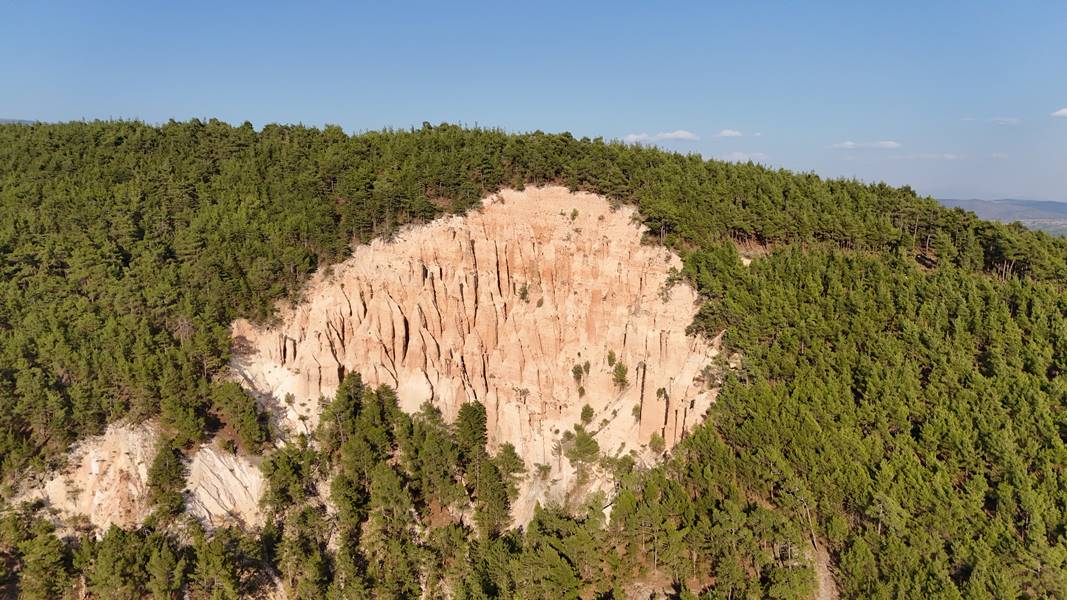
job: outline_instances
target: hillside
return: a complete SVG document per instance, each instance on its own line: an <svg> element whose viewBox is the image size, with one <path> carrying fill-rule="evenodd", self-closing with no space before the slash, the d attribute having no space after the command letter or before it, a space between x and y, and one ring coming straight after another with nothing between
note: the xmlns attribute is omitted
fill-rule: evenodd
<svg viewBox="0 0 1067 600"><path fill-rule="evenodd" d="M567 447L566 434L587 429L604 456L652 464L656 456L648 446L673 447L687 431L700 423L716 392L704 372L717 355L711 340L685 334L697 310L697 293L683 282L669 282L682 261L661 247L642 245L631 207L614 208L603 198L555 187L527 188L523 191L505 190L487 199L481 208L461 218L444 218L357 249L352 258L313 278L302 303L279 311L281 326L260 329L240 320L234 327L239 345L250 349L234 358L241 380L281 416L278 428L289 436L314 429L319 423L319 397L332 397L347 373L357 372L368 386L388 385L396 390L400 408L414 415L428 402L452 423L466 402L485 406L487 447L495 453L506 443L522 458L527 474L541 470L541 480L525 479L512 503L513 519L522 526L531 519L535 503L564 505L584 498L575 488L610 489L613 480L595 467L559 458L554 449Z"/></svg>
<svg viewBox="0 0 1067 600"><path fill-rule="evenodd" d="M973 212L980 218L1008 223L1017 221L1032 229L1044 231L1054 235L1064 235L1067 231L1067 203L1059 202L1008 199L988 200L966 199L940 199L941 204L951 207L956 207Z"/></svg>
<svg viewBox="0 0 1067 600"><path fill-rule="evenodd" d="M153 127L130 121L0 127L0 469L9 499L67 466L94 472L92 453L65 458L71 444L147 423L161 438L143 475L149 515L103 531L36 505L9 506L0 528L4 585L26 597L123 596L234 598L277 593L293 597L770 597L1061 597L1067 595L1067 483L1064 476L1067 240L985 220L901 188L834 180L559 134L514 134L446 125L348 136L337 128L253 127L194 121ZM715 396L702 423L658 430L630 407L638 390L614 390L616 364L623 364L621 383L676 375L691 382L691 365L637 353L617 333L670 330L678 340L719 340L697 354ZM489 375L506 376L515 351L554 331L573 342L537 346L550 388L567 389L547 470L494 421L508 404L544 408L564 395L533 398L501 385L489 403ZM450 333L459 369L412 343L418 298L445 289L456 314L511 306L515 330L472 316L453 325L427 318L419 331ZM516 286L485 286L503 271L483 264L492 243L545 223L553 224L524 257ZM262 515L236 526L208 518L234 478L257 490L244 464L262 465ZM526 490L566 471L612 483L566 503L551 496L510 527ZM583 304L554 297L553 290L611 299L584 332L568 320ZM363 306L342 323L335 316L347 289L412 299ZM514 208L525 193L554 216L529 214L493 220L498 192ZM639 451L618 453L596 429L621 415L638 429L617 433ZM484 381L427 404L420 372L434 389L479 372ZM649 312L615 309L655 292ZM327 375L308 387L309 352ZM258 356L262 370L243 379L233 371ZM588 371L571 352L592 353ZM647 267L649 288L631 288ZM618 416L606 409L622 393Z"/></svg>

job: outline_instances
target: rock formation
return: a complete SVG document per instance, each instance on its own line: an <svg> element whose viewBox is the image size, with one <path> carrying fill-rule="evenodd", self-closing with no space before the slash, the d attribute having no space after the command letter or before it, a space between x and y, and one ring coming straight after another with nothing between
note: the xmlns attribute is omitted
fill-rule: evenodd
<svg viewBox="0 0 1067 600"><path fill-rule="evenodd" d="M501 192L467 215L447 217L357 249L350 260L318 273L309 284L302 304L281 308L279 325L262 329L242 320L232 325L238 352L233 362L235 374L266 404L286 433L311 432L317 424L321 398L332 396L345 373L359 372L368 384L395 386L402 408L412 413L430 401L451 421L464 402L481 402L486 408L490 449L509 441L525 461L529 474L512 509L517 523L527 521L536 502L566 502L573 494L610 489L610 479L589 464L579 486L576 470L559 449L564 433L583 421L583 407L590 406L584 427L595 436L602 454L653 460L653 439L669 448L702 418L716 395L705 372L716 353L717 342L685 334L697 308L697 293L672 277L681 260L664 248L645 244L632 207L614 207L603 197L550 187ZM42 499L66 516L84 514L97 527L139 525L148 515L147 474L159 435L155 424L117 425L75 447L69 467L22 499ZM209 527L235 524L262 526L259 502L265 482L254 463L206 444L190 457L185 493L188 512ZM533 477L539 465L549 476Z"/></svg>
<svg viewBox="0 0 1067 600"><path fill-rule="evenodd" d="M84 440L71 449L68 466L54 475L51 479L16 500L19 501L41 500L65 518L84 514L96 528L105 529L113 524L122 527L131 527L140 524L151 511L148 502L148 470L154 457L158 436L156 427L150 424L133 425L113 424L104 434Z"/></svg>
<svg viewBox="0 0 1067 600"><path fill-rule="evenodd" d="M54 474L40 485L31 485L29 490L14 501L40 501L58 513L64 524L81 515L100 531L114 525L127 528L140 526L153 511L149 503L148 472L154 459L160 437L158 425L151 421L137 425L113 424L104 434L84 440L71 449L68 466ZM204 444L189 458L185 495L187 512L209 528L227 525L261 526L264 518L259 509L259 500L264 488L263 474L248 459L221 451L212 444Z"/></svg>
<svg viewBox="0 0 1067 600"><path fill-rule="evenodd" d="M632 207L614 207L603 197L548 187L500 192L468 215L447 217L357 249L351 259L317 274L307 287L304 303L280 309L280 325L260 329L243 320L232 325L238 352L233 363L235 374L271 409L285 433L310 432L316 426L322 397L331 397L345 374L356 371L370 384L396 387L402 408L412 413L430 401L451 421L464 402L481 402L486 408L490 449L511 442L525 461L529 474L512 509L517 523L526 522L536 502L565 502L571 494L610 489L611 481L592 464L577 486L576 469L559 450L564 433L583 421L604 454L653 460L650 443L658 437L667 449L702 418L718 391L711 387L705 370L717 352L717 342L685 334L697 308L697 293L672 277L681 260L661 246L645 245ZM72 450L70 466L20 499L43 500L64 516L86 515L97 528L138 526L149 515L147 477L159 436L156 424L112 425L104 435L86 440ZM254 463L206 443L189 458L185 492L187 512L209 527L237 524L259 527L264 521L258 505L265 485L262 474ZM533 477L538 465L549 470L548 477Z"/></svg>
<svg viewBox="0 0 1067 600"><path fill-rule="evenodd" d="M223 451L210 444L205 444L193 456L189 463L186 490L186 510L208 527L239 525L257 527L263 525L263 516L258 504L266 486L260 469L246 458Z"/></svg>
<svg viewBox="0 0 1067 600"><path fill-rule="evenodd" d="M480 402L486 406L490 447L512 442L531 470L537 464L551 465L556 477L568 478L568 469L552 450L563 432L579 422L584 404L594 411L588 426L605 454L649 456L646 445L658 435L668 448L703 417L715 395L704 374L716 351L714 342L685 334L697 308L697 294L684 283L672 284L672 270L681 267L679 258L661 246L644 245L633 207L614 207L603 197L550 187L501 192L467 215L447 217L356 249L352 259L316 274L307 288L304 303L280 309L281 324L263 329L243 320L232 325L239 352L233 366L244 384L274 409L289 432L311 431L317 423L320 397L331 397L344 374L355 370L371 385L385 384L396 387L402 408L410 412L431 401L451 421L464 401Z"/></svg>

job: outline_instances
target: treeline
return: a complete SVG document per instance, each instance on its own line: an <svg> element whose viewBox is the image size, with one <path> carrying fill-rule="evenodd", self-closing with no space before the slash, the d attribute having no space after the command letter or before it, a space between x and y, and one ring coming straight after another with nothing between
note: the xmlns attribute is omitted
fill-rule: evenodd
<svg viewBox="0 0 1067 600"><path fill-rule="evenodd" d="M223 544L230 558L203 560L232 567L239 594L264 573L276 573L301 594L341 593L404 597L431 583L467 596L607 594L645 576L705 597L801 597L810 587L810 537L829 546L843 594L849 597L1065 597L1064 360L1067 242L1018 227L988 223L903 189L712 161L635 146L540 133L520 134L445 126L347 136L337 128L253 127L194 121L153 127L129 121L0 127L0 472L7 483L115 419L160 416L177 446L160 471L180 469L180 450L218 431L246 451L257 451L271 436L251 398L214 380L229 358L228 324L237 316L268 320L274 300L296 296L311 271L346 257L352 245L447 211L462 211L501 186L558 183L638 205L652 240L669 245L685 257L685 273L706 299L694 329L710 335L725 329L727 350L741 352L743 368L729 375L706 426L687 439L666 466L649 472L624 472L609 522L593 509L574 517L544 509L523 534L503 528L512 460L477 453L477 427L448 428L431 414L404 416L386 392L364 390L334 401L335 429L315 443L287 448L268 458L275 523L258 536L231 533L172 545L186 589L212 596L230 578L197 580L202 544ZM58 545L25 522L0 539L11 582L52 568L67 583L88 575L97 543ZM162 549L163 530L110 533L142 557ZM334 518L306 486L325 469L337 474L331 496L339 511ZM766 244L772 254L742 268L734 243ZM176 490L162 490L160 503L177 512ZM150 592L148 574L129 578Z"/></svg>

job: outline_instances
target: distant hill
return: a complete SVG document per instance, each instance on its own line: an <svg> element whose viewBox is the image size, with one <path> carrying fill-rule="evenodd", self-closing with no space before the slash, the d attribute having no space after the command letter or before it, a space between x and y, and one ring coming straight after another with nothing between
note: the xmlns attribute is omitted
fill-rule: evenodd
<svg viewBox="0 0 1067 600"><path fill-rule="evenodd" d="M943 204L950 207L957 207L974 212L980 218L1008 223L1018 221L1030 228L1043 231L1056 235L1067 235L1067 202L1043 201L1011 199L983 200L977 199L938 199Z"/></svg>
<svg viewBox="0 0 1067 600"><path fill-rule="evenodd" d="M26 125L33 124L35 121L16 119L4 119L0 118L0 125L5 124L22 124Z"/></svg>

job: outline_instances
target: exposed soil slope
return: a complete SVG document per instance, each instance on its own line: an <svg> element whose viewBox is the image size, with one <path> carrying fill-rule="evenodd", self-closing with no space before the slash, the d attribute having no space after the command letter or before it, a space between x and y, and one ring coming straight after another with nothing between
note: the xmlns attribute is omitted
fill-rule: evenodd
<svg viewBox="0 0 1067 600"><path fill-rule="evenodd" d="M104 434L87 439L72 448L67 467L54 474L40 485L31 485L29 490L15 501L42 501L66 522L83 515L100 531L114 525L127 528L141 525L151 512L149 501L148 474L160 437L157 423L148 422L138 425L114 424ZM209 528L228 525L260 526L264 523L258 503L264 488L263 476L258 467L244 457L221 451L212 444L204 444L188 458L185 498L187 511Z"/></svg>
<svg viewBox="0 0 1067 600"><path fill-rule="evenodd" d="M259 501L265 486L261 470L244 457L220 450L213 445L208 444L201 447L193 456L189 464L186 491L186 506L189 513L210 527L234 525L263 526L263 515L259 507Z"/></svg>
<svg viewBox="0 0 1067 600"><path fill-rule="evenodd" d="M72 448L67 467L54 475L41 486L36 487L16 500L23 501L40 500L66 518L84 514L95 527L105 529L113 524L122 527L137 526L151 512L148 503L148 470L154 457L158 436L157 428L151 424L132 425L114 424L104 434L84 440Z"/></svg>
<svg viewBox="0 0 1067 600"><path fill-rule="evenodd" d="M285 433L309 432L317 425L321 397L330 397L346 372L358 371L369 384L395 386L403 409L413 412L430 401L451 421L463 402L480 402L486 407L490 448L511 442L532 474L540 464L551 467L549 478L528 477L513 508L516 523L525 523L537 502L565 503L598 490L611 491L611 480L594 465L587 465L587 476L579 482L576 468L557 449L564 433L582 422L582 408L588 404L593 416L585 424L607 456L629 454L646 463L656 458L648 443L658 436L667 449L701 419L716 395L704 371L717 353L715 341L685 335L696 309L697 294L684 283L671 284L679 258L660 246L643 245L632 207L614 207L603 197L552 187L500 192L467 216L447 217L357 249L351 259L315 276L301 304L281 309L281 325L262 329L240 320L232 328L241 351L232 363L238 376L271 409ZM159 435L153 424L111 427L105 435L87 440L73 451L71 466L29 496L46 500L64 515L85 514L96 527L137 525L147 517L147 474ZM189 512L209 527L232 524L261 525L262 474L253 463L208 444L198 449L187 462L186 501Z"/></svg>

